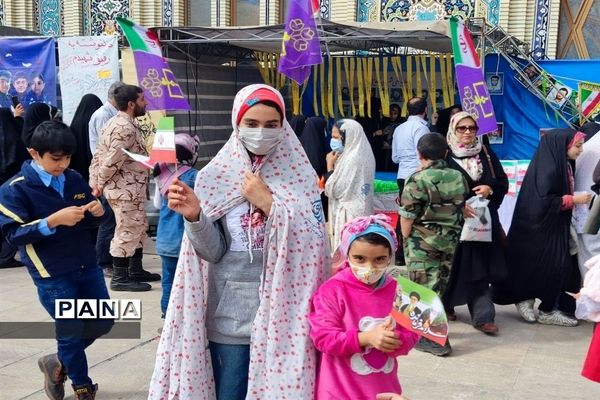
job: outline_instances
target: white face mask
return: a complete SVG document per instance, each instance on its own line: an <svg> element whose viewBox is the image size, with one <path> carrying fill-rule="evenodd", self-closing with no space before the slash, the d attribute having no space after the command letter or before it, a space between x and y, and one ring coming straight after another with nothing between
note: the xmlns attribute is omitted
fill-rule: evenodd
<svg viewBox="0 0 600 400"><path fill-rule="evenodd" d="M247 150L256 155L266 155L270 153L275 149L282 139L283 133L283 128L255 128L239 127L239 139Z"/></svg>
<svg viewBox="0 0 600 400"><path fill-rule="evenodd" d="M379 281L384 274L388 268L378 269L380 268L374 268L369 265L358 265L348 262L354 275L357 279L366 284L373 284Z"/></svg>

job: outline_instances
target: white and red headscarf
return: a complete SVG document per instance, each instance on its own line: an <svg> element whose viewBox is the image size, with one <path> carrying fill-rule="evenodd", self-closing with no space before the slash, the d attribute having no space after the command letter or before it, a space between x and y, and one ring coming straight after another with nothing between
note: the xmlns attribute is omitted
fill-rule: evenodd
<svg viewBox="0 0 600 400"><path fill-rule="evenodd" d="M322 282L327 279L330 263L321 202L316 183L317 178L292 128L283 117L283 137L274 152L266 156L259 170L260 175L273 194L273 202L265 234L263 277L260 287L260 305L252 327L249 379L247 399L313 399L316 371L316 353L309 336L308 318L310 298ZM213 374L205 329L209 263L199 258L185 234L164 326L157 352L155 367L150 386L149 399L173 399L202 400L215 398ZM214 222L246 200L240 195L244 172L251 169L251 159L238 137L239 112L254 104L255 92L267 90L274 94L278 104L285 104L278 91L266 85L250 85L239 91L234 101L232 116L233 132L229 140L209 164L198 173L195 188L204 213Z"/></svg>

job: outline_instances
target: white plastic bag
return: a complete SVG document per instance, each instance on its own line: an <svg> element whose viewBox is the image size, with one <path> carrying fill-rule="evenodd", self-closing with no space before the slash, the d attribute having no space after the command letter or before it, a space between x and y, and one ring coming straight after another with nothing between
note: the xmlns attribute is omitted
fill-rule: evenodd
<svg viewBox="0 0 600 400"><path fill-rule="evenodd" d="M475 210L476 216L472 218L466 218L461 234L460 241L467 241L488 242L492 242L492 226L491 215L488 207L489 201L480 196L476 196L467 200L466 204Z"/></svg>

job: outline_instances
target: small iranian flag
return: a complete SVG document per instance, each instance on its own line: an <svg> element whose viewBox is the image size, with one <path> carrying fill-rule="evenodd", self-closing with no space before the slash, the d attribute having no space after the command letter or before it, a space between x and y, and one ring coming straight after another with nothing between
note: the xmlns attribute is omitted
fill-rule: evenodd
<svg viewBox="0 0 600 400"><path fill-rule="evenodd" d="M591 83L587 82L579 82L579 94L582 114L586 117L593 115L600 110L600 84Z"/></svg>
<svg viewBox="0 0 600 400"><path fill-rule="evenodd" d="M143 89L145 98L148 103L147 110L190 110L190 106L167 61L163 58L159 40L155 32L149 30L125 18L118 17L117 21L129 43L133 52L139 86Z"/></svg>
<svg viewBox="0 0 600 400"><path fill-rule="evenodd" d="M157 163L168 163L177 164L175 142L174 121L174 117L162 117L159 121L156 134L155 133L152 149L150 153L150 158L149 162L152 166Z"/></svg>
<svg viewBox="0 0 600 400"><path fill-rule="evenodd" d="M474 47L470 33L462 21L459 20L455 17L451 17L450 24L456 76L463 110L473 115L477 121L479 128L478 135L482 135L492 133L498 130L492 102L486 85L481 67L479 58Z"/></svg>

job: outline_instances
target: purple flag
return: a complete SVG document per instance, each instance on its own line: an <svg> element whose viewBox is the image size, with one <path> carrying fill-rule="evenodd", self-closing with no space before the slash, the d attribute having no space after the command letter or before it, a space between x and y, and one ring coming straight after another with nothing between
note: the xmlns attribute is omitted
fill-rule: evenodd
<svg viewBox="0 0 600 400"><path fill-rule="evenodd" d="M498 128L492 102L482 75L481 69L477 68L473 68L462 64L456 64L456 74L463 110L475 115L479 128L478 135L482 135L498 131Z"/></svg>
<svg viewBox="0 0 600 400"><path fill-rule="evenodd" d="M140 86L144 91L145 98L148 103L147 110L189 110L190 106L177 81L169 65L162 57L149 53L135 51L134 57L138 79Z"/></svg>
<svg viewBox="0 0 600 400"><path fill-rule="evenodd" d="M190 110L190 107L167 61L163 58L160 43L155 32L149 30L125 18L116 18L130 44L134 57L139 85L143 90L148 104L147 110Z"/></svg>
<svg viewBox="0 0 600 400"><path fill-rule="evenodd" d="M491 99L486 85L478 56L472 41L470 33L463 22L452 16L450 23L452 41L456 76L463 110L472 114L475 116L479 129L478 135L482 135L498 131L497 124Z"/></svg>
<svg viewBox="0 0 600 400"><path fill-rule="evenodd" d="M286 20L285 31L283 36L282 51L278 68L278 72L285 75L299 84L303 84L311 74L311 65L322 64L322 56L320 46L318 33L312 9L311 0L291 0Z"/></svg>

